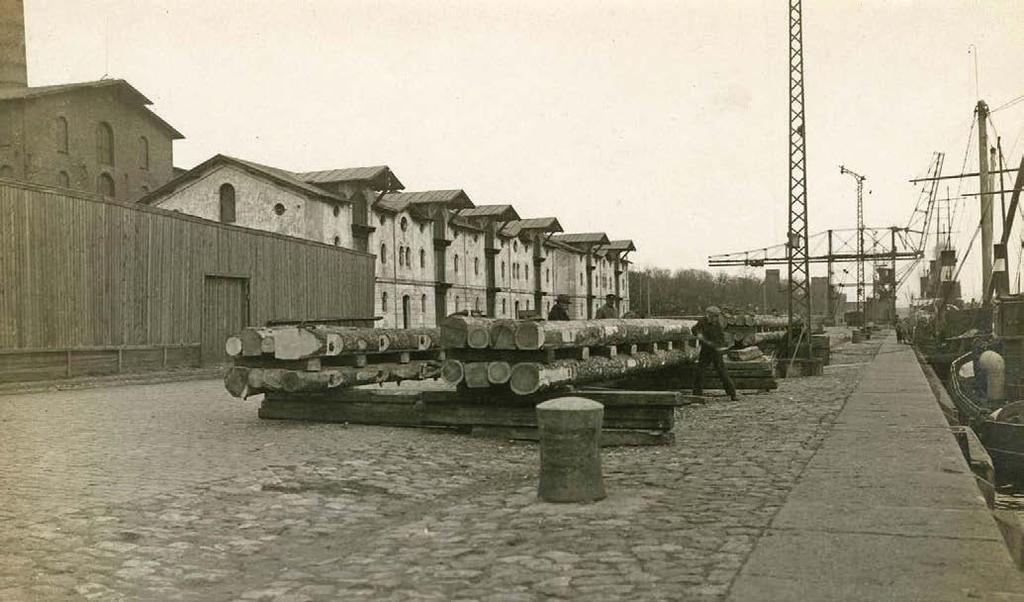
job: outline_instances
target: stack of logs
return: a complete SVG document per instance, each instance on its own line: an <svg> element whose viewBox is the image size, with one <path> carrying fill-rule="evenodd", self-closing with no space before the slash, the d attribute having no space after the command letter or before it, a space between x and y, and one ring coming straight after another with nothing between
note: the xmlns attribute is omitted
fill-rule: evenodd
<svg viewBox="0 0 1024 602"><path fill-rule="evenodd" d="M692 320L646 319L591 320L554 322L452 316L442 321L440 328L442 345L448 351L440 375L448 383L467 389L502 389L522 397L561 387L613 380L694 362L697 353L691 329L694 324Z"/></svg>
<svg viewBox="0 0 1024 602"><path fill-rule="evenodd" d="M746 347L756 345L764 345L771 346L781 341L786 336L788 325L788 318L784 317L765 315L740 315L726 316L726 331L732 335L737 347Z"/></svg>
<svg viewBox="0 0 1024 602"><path fill-rule="evenodd" d="M315 324L294 326L250 327L226 340L225 349L235 362L225 375L225 384L229 392L236 397L245 397L261 393L313 393L362 385L438 378L444 354L439 345L439 331L435 329L370 329Z"/></svg>

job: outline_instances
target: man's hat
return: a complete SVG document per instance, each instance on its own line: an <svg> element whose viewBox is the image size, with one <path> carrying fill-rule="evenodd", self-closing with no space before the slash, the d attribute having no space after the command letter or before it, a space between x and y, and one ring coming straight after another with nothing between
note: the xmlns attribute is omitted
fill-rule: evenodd
<svg viewBox="0 0 1024 602"><path fill-rule="evenodd" d="M556 302L563 303L568 303L570 300L570 296L566 294L559 294L556 298Z"/></svg>
<svg viewBox="0 0 1024 602"><path fill-rule="evenodd" d="M617 300L617 295L616 295L612 293L606 295L606 300Z"/></svg>
<svg viewBox="0 0 1024 602"><path fill-rule="evenodd" d="M708 315L719 315L721 314L721 310L716 306L708 306L704 312Z"/></svg>

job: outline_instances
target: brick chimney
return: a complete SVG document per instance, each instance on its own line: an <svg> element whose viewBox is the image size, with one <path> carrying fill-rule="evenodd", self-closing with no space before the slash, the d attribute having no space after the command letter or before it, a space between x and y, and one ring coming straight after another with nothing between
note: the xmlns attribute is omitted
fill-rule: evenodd
<svg viewBox="0 0 1024 602"><path fill-rule="evenodd" d="M0 0L0 88L27 87L27 77L24 12L23 0Z"/></svg>

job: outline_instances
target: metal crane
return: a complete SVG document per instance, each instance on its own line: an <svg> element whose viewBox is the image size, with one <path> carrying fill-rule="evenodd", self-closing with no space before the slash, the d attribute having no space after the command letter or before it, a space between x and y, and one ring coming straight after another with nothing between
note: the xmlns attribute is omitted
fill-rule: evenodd
<svg viewBox="0 0 1024 602"><path fill-rule="evenodd" d="M796 332L795 325L799 323L809 334L811 323L811 304L808 241L808 222L806 168L806 144L801 0L790 0L789 11L789 191L788 224L786 250L788 270L788 324L790 333ZM812 358L811 345L806 344L807 358Z"/></svg>
<svg viewBox="0 0 1024 602"><path fill-rule="evenodd" d="M858 233L857 238L857 251L858 259L856 263L856 307L858 312L863 316L865 297L864 252L864 231L863 208L863 183L866 177L846 168L840 164L840 170L841 174L849 175L856 179L857 187L857 208L856 212L857 220L856 225Z"/></svg>

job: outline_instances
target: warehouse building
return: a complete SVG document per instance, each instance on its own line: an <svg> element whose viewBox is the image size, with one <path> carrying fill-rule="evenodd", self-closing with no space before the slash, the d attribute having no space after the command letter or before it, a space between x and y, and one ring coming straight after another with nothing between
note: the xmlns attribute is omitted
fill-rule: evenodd
<svg viewBox="0 0 1024 602"><path fill-rule="evenodd" d="M0 24L0 112L0 177L86 192L94 192L119 200L136 199L173 178L173 141L184 138L181 133L149 109L151 101L126 81L118 79L28 87L26 62L24 13L20 0L5 7Z"/></svg>

